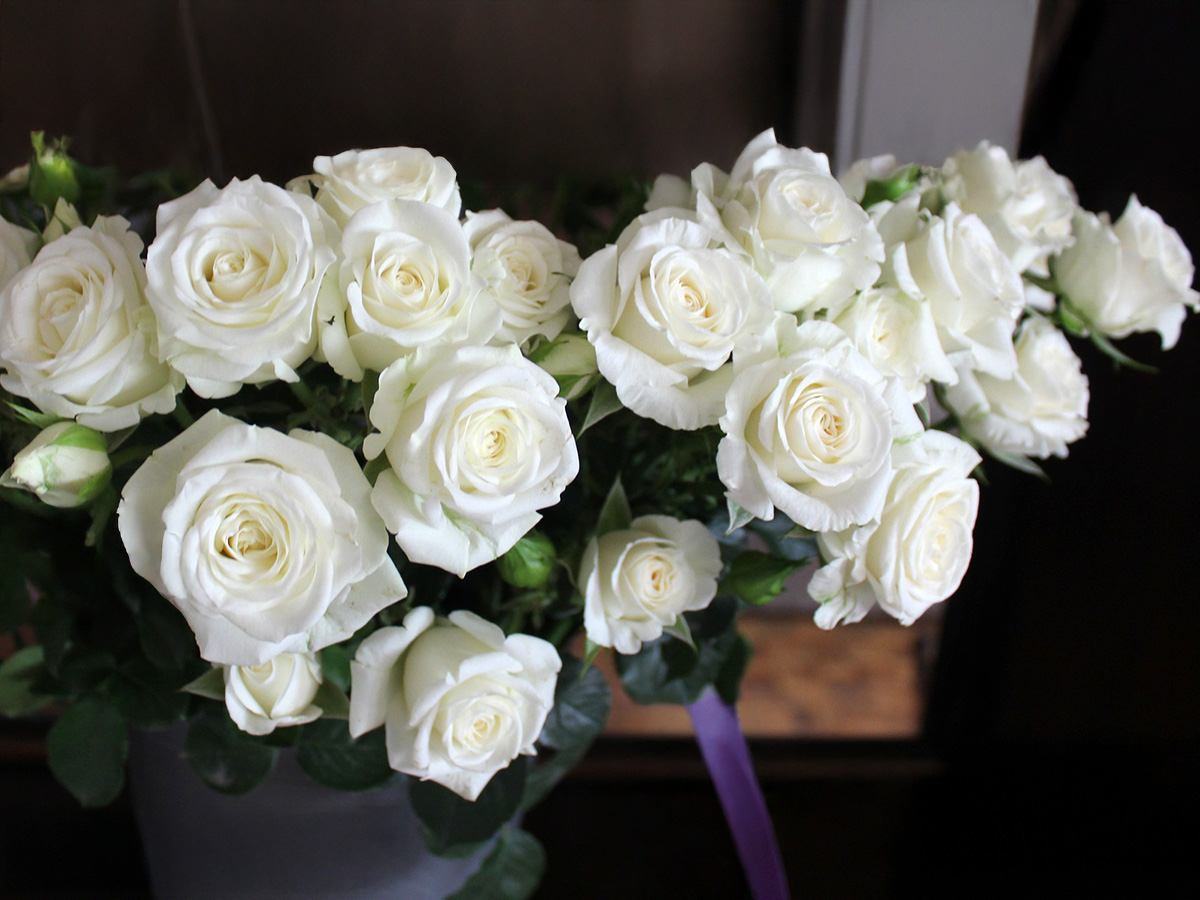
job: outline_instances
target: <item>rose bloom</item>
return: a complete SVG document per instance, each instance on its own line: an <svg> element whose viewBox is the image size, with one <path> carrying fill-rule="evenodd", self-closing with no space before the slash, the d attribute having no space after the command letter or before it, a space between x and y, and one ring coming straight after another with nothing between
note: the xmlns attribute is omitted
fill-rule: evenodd
<svg viewBox="0 0 1200 900"><path fill-rule="evenodd" d="M777 353L742 367L730 388L726 412L719 422L725 434L718 447L717 468L730 500L760 519L771 520L778 508L794 522L818 533L871 521L882 508L890 476L893 441L921 432L921 425L899 379L885 377L858 352L840 329L829 323L811 320L796 327L790 316L780 316Z"/></svg>
<svg viewBox="0 0 1200 900"><path fill-rule="evenodd" d="M0 291L4 288L20 270L29 265L37 249L38 237L34 232L11 223L0 217Z"/></svg>
<svg viewBox="0 0 1200 900"><path fill-rule="evenodd" d="M883 242L869 216L831 174L827 156L808 150L782 147L769 129L753 139L738 158L725 184L710 169L693 172L693 185L699 193L697 204L705 221L705 210L715 207L734 240L750 254L759 272L765 277L778 310L810 315L825 309L830 317L836 316L857 292L876 283L884 256Z"/></svg>
<svg viewBox="0 0 1200 900"><path fill-rule="evenodd" d="M1069 245L1072 239L1072 218L1078 207L1074 190L1069 180L1053 171L1042 157L1018 161L1011 160L1004 149L984 141L973 150L963 150L950 157L942 166L942 190L945 197L957 203L963 211L980 217L1001 249L1019 272L1032 271L1046 275L1048 258Z"/></svg>
<svg viewBox="0 0 1200 900"><path fill-rule="evenodd" d="M972 557L972 533L978 507L979 485L968 476L981 459L969 445L945 432L928 431L911 441L898 445L893 452L894 465L884 506L877 520L849 530L819 535L818 544L825 565L815 573L808 587L809 595L821 605L815 616L816 625L828 629L840 622L859 622L875 603L906 626L914 622L928 607L951 596L957 589Z"/></svg>
<svg viewBox="0 0 1200 900"><path fill-rule="evenodd" d="M985 374L962 370L957 384L946 388L945 397L948 406L957 415L963 430L990 452L1045 459L1051 455L1067 457L1067 445L1086 434L1089 395L1088 380L1081 370L1081 362L1064 335L1049 321L1039 316L1030 316L1022 325L1016 341L1018 368L1012 379L1001 380Z"/></svg>
<svg viewBox="0 0 1200 900"><path fill-rule="evenodd" d="M333 218L339 227L344 227L355 212L376 203L397 199L420 201L439 207L457 218L461 208L461 198L455 171L448 161L419 148L396 147L367 150L348 150L331 157L319 156L312 161L315 174L297 179L288 185L291 189L307 189L310 184L316 188L316 200Z"/></svg>
<svg viewBox="0 0 1200 900"><path fill-rule="evenodd" d="M733 377L732 359L737 353L758 345L772 318L772 303L764 282L740 256L715 244L721 236L683 210L663 209L639 217L624 230L617 242L587 258L571 287L571 302L595 350L599 370L614 387L622 403L638 414L675 429L693 429L715 424L724 410L724 398Z"/></svg>
<svg viewBox="0 0 1200 900"><path fill-rule="evenodd" d="M1123 338L1134 332L1159 332L1164 350L1176 345L1187 308L1200 311L1200 295L1191 286L1194 275L1192 257L1176 231L1165 224L1157 213L1141 205L1132 195L1124 212L1115 224L1110 226L1108 216L1079 211L1074 221L1075 243L1052 262L1053 273L1062 292L1087 319L1089 326L1113 338Z"/></svg>
<svg viewBox="0 0 1200 900"><path fill-rule="evenodd" d="M580 266L580 256L573 245L557 239L546 227L535 221L514 221L503 211L497 209L479 213L468 212L463 229L471 249L471 270L483 283L483 290L494 299L500 310L503 324L497 336L521 344L536 334L553 339L562 331L570 315L569 295L570 285Z"/></svg>
<svg viewBox="0 0 1200 900"><path fill-rule="evenodd" d="M461 575L505 553L542 518L538 510L555 503L578 471L578 454L555 378L521 355L515 344L502 347L470 346L424 348L394 364L382 372L369 417L378 432L367 436L363 449L368 460L385 454L389 467L379 475L371 499L407 557Z"/></svg>
<svg viewBox="0 0 1200 900"><path fill-rule="evenodd" d="M298 380L293 369L309 357L316 345L314 309L321 280L336 256L331 244L337 238L334 223L311 198L265 183L257 175L246 181L234 180L219 190L208 180L186 195L158 207L157 235L147 251L147 296L158 320L159 356L185 375L189 386L202 397L219 398L233 395L244 384Z"/></svg>
<svg viewBox="0 0 1200 900"><path fill-rule="evenodd" d="M940 345L930 303L926 300L911 297L894 287L882 286L863 291L842 314L832 321L850 337L858 350L882 373L900 378L912 402L917 403L925 399L929 381L953 381L957 375Z"/></svg>
<svg viewBox="0 0 1200 900"><path fill-rule="evenodd" d="M955 366L967 366L1003 379L1011 376L1017 366L1011 337L1025 302L1021 276L997 245L979 217L965 214L955 203L948 203L939 217L919 207L920 197L913 193L895 203L881 202L871 208L887 246L887 260L881 281L909 295L929 302L943 350Z"/></svg>
<svg viewBox="0 0 1200 900"><path fill-rule="evenodd" d="M410 200L391 200L362 209L351 218L343 234L337 279L328 279L318 301L321 352L339 374L351 380L361 380L364 370L380 371L417 347L472 339L474 343L486 343L500 326L500 315L493 299L479 294L479 285L470 272L470 251L464 231L455 216L431 204Z"/></svg>
<svg viewBox="0 0 1200 900"><path fill-rule="evenodd" d="M154 356L154 318L144 292L146 274L140 259L142 242L122 217L98 217L92 227L77 227L43 247L32 264L21 270L0 294L0 366L7 370L0 383L8 392L28 398L41 409L108 433L134 425L147 415L172 411L183 380Z"/></svg>
<svg viewBox="0 0 1200 900"><path fill-rule="evenodd" d="M406 595L405 587L387 553L387 532L370 502L370 485L350 450L321 434L294 429L289 435L245 424L214 410L155 452L128 480L118 512L119 531L134 569L182 612L195 634L202 658L218 664L254 666L284 652L313 651L348 638L377 612Z"/></svg>
<svg viewBox="0 0 1200 900"><path fill-rule="evenodd" d="M282 653L256 666L228 666L224 667L225 701L228 713L240 730L253 735L269 734L277 728L305 724L319 718L323 711L313 702L324 678L315 653Z"/></svg>
<svg viewBox="0 0 1200 900"><path fill-rule="evenodd" d="M628 528L610 532L592 539L584 551L578 581L585 598L584 622L588 639L597 646L612 647L624 655L637 653L644 642L656 639L686 611L704 609L716 595L717 579L722 566L718 544L703 523L693 520L681 521L668 516L652 515L636 518Z"/></svg>
<svg viewBox="0 0 1200 900"><path fill-rule="evenodd" d="M506 636L499 627L468 611L453 611L447 620L437 620L429 607L417 607L407 614L401 627L382 627L363 641L351 665L350 732L355 738L384 724L389 762L393 769L423 780L433 780L466 799L475 800L495 773L507 767L519 754L531 755L552 705L561 660L551 643L522 633Z"/></svg>

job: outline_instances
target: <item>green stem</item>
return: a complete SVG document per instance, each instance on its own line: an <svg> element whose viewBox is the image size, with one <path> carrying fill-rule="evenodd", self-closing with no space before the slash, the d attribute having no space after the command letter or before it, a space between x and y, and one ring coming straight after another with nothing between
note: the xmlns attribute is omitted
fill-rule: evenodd
<svg viewBox="0 0 1200 900"><path fill-rule="evenodd" d="M183 431L192 426L195 420L182 401L178 401L171 414Z"/></svg>
<svg viewBox="0 0 1200 900"><path fill-rule="evenodd" d="M116 470L131 463L139 462L150 456L156 448L152 445L135 445L121 450L111 455L110 460L113 469Z"/></svg>
<svg viewBox="0 0 1200 900"><path fill-rule="evenodd" d="M293 394L302 404L307 410L313 410L317 405L317 399L313 391L301 380L294 382L289 382L288 385Z"/></svg>

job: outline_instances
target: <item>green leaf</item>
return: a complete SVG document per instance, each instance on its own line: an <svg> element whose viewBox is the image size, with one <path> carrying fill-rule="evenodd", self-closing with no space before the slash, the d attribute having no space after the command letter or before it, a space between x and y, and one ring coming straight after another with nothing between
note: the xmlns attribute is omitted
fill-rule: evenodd
<svg viewBox="0 0 1200 900"><path fill-rule="evenodd" d="M731 534L738 529L752 522L755 518L754 514L745 509L731 499L727 499L729 525L725 533L727 535Z"/></svg>
<svg viewBox="0 0 1200 900"><path fill-rule="evenodd" d="M165 599L155 594L151 596L143 596L137 620L141 647L147 658L158 668L169 671L182 671L199 657L195 637L181 613Z"/></svg>
<svg viewBox="0 0 1200 900"><path fill-rule="evenodd" d="M1094 346L1111 359L1116 367L1124 366L1143 373L1152 374L1158 374L1159 368L1138 361L1127 355L1114 346L1106 336L1093 328L1089 333L1088 338Z"/></svg>
<svg viewBox="0 0 1200 900"><path fill-rule="evenodd" d="M345 692L336 684L326 681L321 684L314 698L313 703L322 710L323 717L334 720L347 720L349 716L349 700Z"/></svg>
<svg viewBox="0 0 1200 900"><path fill-rule="evenodd" d="M190 696L178 689L147 661L140 657L122 666L107 682L108 696L126 721L135 726L145 728L161 728L186 719L192 703Z"/></svg>
<svg viewBox="0 0 1200 900"><path fill-rule="evenodd" d="M42 646L32 646L18 650L0 665L0 715L15 717L27 715L46 706L53 698L37 694L31 689L35 681L46 673Z"/></svg>
<svg viewBox="0 0 1200 900"><path fill-rule="evenodd" d="M185 685L181 690L194 695L218 701L223 703L225 695L225 681L223 667L213 667L202 675Z"/></svg>
<svg viewBox="0 0 1200 900"><path fill-rule="evenodd" d="M532 896L541 880L546 864L546 854L540 842L527 832L514 827L505 827L501 831L495 846L478 871L468 879L460 889L446 900L525 900Z"/></svg>
<svg viewBox="0 0 1200 900"><path fill-rule="evenodd" d="M611 488L600 511L597 521L596 534L602 535L610 532L629 528L632 521L632 513L626 492L618 475Z"/></svg>
<svg viewBox="0 0 1200 900"><path fill-rule="evenodd" d="M361 397L364 416L369 417L370 410L379 386L379 373L372 370L365 370L361 385Z"/></svg>
<svg viewBox="0 0 1200 900"><path fill-rule="evenodd" d="M320 651L321 668L325 680L336 685L344 691L349 691L351 683L350 653L344 646L334 645L325 648Z"/></svg>
<svg viewBox="0 0 1200 900"><path fill-rule="evenodd" d="M128 737L125 723L115 709L102 699L93 696L85 698L66 710L51 729L47 737L47 761L57 780L85 807L91 808L105 805L119 796L124 784L124 768L128 753Z"/></svg>
<svg viewBox="0 0 1200 900"><path fill-rule="evenodd" d="M590 404L583 423L576 435L577 438L581 436L590 428L605 418L623 408L613 385L605 380L601 380L596 386L593 392Z"/></svg>
<svg viewBox="0 0 1200 900"><path fill-rule="evenodd" d="M694 702L708 685L714 682L738 638L734 623L738 605L734 598L718 596L706 609L688 616L696 651L679 641L665 637L643 645L642 650L635 655L618 655L616 659L617 669L627 693L636 702L643 704L663 703L682 704Z"/></svg>
<svg viewBox="0 0 1200 900"><path fill-rule="evenodd" d="M539 738L542 749L531 765L521 806L528 810L541 801L558 782L581 761L594 741L603 731L610 711L611 699L607 681L599 670L585 667L585 662L567 656L557 682L554 703Z"/></svg>
<svg viewBox="0 0 1200 900"><path fill-rule="evenodd" d="M696 648L686 618L682 615L678 615L673 623L662 630L664 634L681 641L695 652Z"/></svg>
<svg viewBox="0 0 1200 900"><path fill-rule="evenodd" d="M718 670L714 685L721 699L728 704L736 705L742 681L748 668L752 655L752 645L746 637L739 633Z"/></svg>
<svg viewBox="0 0 1200 900"><path fill-rule="evenodd" d="M316 782L335 789L353 791L365 790L384 784L396 774L389 766L385 742L385 730L379 727L356 739L351 737L346 722L324 718L303 726L297 745L297 761L307 774Z"/></svg>
<svg viewBox="0 0 1200 900"><path fill-rule="evenodd" d="M8 406L13 409L18 419L26 423L42 429L65 420L60 416L45 413L25 407L12 402L7 402Z"/></svg>
<svg viewBox="0 0 1200 900"><path fill-rule="evenodd" d="M788 578L796 571L807 563L807 559L794 560L781 558L755 550L747 550L732 560L728 574L719 582L718 591L723 594L731 594L752 605L764 605L776 597L783 589Z"/></svg>
<svg viewBox="0 0 1200 900"><path fill-rule="evenodd" d="M994 459L1017 470L1034 476L1049 484L1050 479L1044 470L1033 460L1015 453L985 448L985 452Z"/></svg>
<svg viewBox="0 0 1200 900"><path fill-rule="evenodd" d="M526 781L528 758L520 755L505 769L495 774L474 802L465 800L436 782L411 780L409 789L412 805L423 825L423 836L429 851L441 856L465 856L491 838L499 828L510 821L518 812Z"/></svg>
<svg viewBox="0 0 1200 900"><path fill-rule="evenodd" d="M227 794L235 795L247 793L264 780L272 769L277 753L276 749L257 741L240 731L229 717L224 707L214 706L202 713L193 720L185 742L185 755L193 770L214 789Z"/></svg>

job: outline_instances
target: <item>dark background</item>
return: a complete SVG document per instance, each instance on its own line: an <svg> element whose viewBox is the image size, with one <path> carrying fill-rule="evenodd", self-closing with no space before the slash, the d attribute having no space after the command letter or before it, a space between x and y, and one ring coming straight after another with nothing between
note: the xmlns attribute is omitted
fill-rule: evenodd
<svg viewBox="0 0 1200 900"><path fill-rule="evenodd" d="M1130 338L1121 348L1162 370L1157 376L1118 372L1089 346L1078 346L1092 389L1090 432L1065 461L1048 462L1049 484L991 465L976 532L976 558L960 593L949 603L923 739L914 743L766 742L754 746L796 897L886 897L952 890L977 895L1195 896L1195 819L1200 803L1200 607L1195 586L1200 329L1193 317L1173 352L1160 352L1152 335ZM684 173L704 159L727 168L750 136L773 124L782 139L827 149L828 129L793 134L801 13L785 2L674 3L419 3L192 0L190 27L181 25L180 4L152 0L97 3L4 1L0 6L0 169L23 161L30 128L74 135L80 157L133 171L168 164L208 173L284 179L309 170L310 158L354 146L417 145L449 158L464 176L491 184L549 184L559 172ZM1056 32L1045 4L1038 77L1028 103L1021 156L1040 154L1074 182L1084 207L1119 214L1132 191L1200 250L1200 54L1200 4L1130 2L1069 3L1068 27ZM546 844L551 863L540 897L726 898L746 895L732 847L695 752L686 744L608 744L526 824ZM81 813L34 760L13 760L0 770L0 897L145 897L136 833L127 805ZM190 75L189 52L201 62L199 82ZM803 95L833 98L833 84ZM811 109L798 121L829 122Z"/></svg>

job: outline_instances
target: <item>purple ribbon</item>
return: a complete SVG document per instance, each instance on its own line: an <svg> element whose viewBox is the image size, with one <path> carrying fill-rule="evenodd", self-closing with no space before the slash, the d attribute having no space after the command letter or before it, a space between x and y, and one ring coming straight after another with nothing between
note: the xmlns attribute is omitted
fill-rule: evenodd
<svg viewBox="0 0 1200 900"><path fill-rule="evenodd" d="M790 895L778 844L762 791L754 772L747 743L734 707L722 701L711 686L697 701L687 706L699 747L715 787L747 878L754 900L789 900Z"/></svg>

